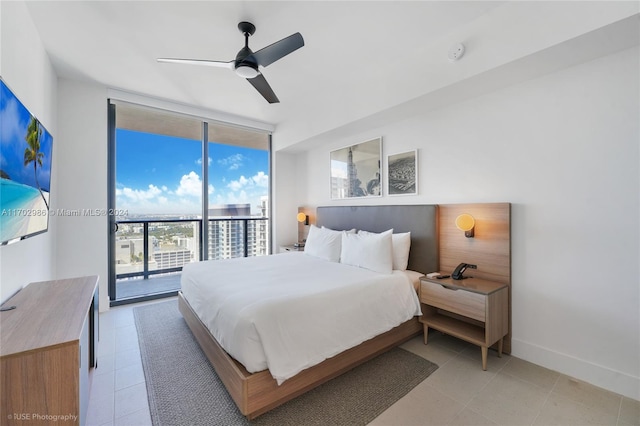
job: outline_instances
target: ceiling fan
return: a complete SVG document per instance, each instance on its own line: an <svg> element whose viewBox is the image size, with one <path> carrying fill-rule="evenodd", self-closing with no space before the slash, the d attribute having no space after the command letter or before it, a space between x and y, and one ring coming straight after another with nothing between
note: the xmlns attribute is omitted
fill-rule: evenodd
<svg viewBox="0 0 640 426"><path fill-rule="evenodd" d="M248 22L239 22L238 29L245 35L245 45L237 54L235 60L225 62L208 60L192 59L166 58L157 58L158 62L178 63L227 68L235 70L236 74L247 79L262 96L270 103L278 103L279 100L266 80L260 71L258 67L266 67L276 61L304 46L304 40L300 33L293 34L255 52L250 49L248 45L248 38L255 33L256 27L252 24Z"/></svg>

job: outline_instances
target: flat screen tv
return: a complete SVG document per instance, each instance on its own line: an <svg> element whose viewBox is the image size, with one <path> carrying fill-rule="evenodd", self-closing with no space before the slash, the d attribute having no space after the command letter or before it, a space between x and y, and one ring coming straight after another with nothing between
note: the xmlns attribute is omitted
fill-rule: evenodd
<svg viewBox="0 0 640 426"><path fill-rule="evenodd" d="M48 231L53 138L36 117L32 115L0 77L0 244L6 244Z"/></svg>

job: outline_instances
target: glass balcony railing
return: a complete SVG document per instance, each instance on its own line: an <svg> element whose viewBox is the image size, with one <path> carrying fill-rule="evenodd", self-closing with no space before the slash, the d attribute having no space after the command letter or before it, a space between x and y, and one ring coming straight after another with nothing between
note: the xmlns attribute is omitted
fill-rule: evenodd
<svg viewBox="0 0 640 426"><path fill-rule="evenodd" d="M115 250L116 274L117 279L137 277L143 276L146 280L151 275L155 274L181 271L183 265L189 263L201 260L201 220L183 219L171 219L163 220L151 219L153 220L118 221L117 226Z"/></svg>
<svg viewBox="0 0 640 426"><path fill-rule="evenodd" d="M147 279L155 275L180 272L185 264L207 259L222 259L238 257L269 255L269 219L264 217L243 217L241 218L210 218L207 222L208 241L206 253L203 252L202 237L203 228L201 219L153 219L125 220L117 221L115 252L116 280L139 279Z"/></svg>

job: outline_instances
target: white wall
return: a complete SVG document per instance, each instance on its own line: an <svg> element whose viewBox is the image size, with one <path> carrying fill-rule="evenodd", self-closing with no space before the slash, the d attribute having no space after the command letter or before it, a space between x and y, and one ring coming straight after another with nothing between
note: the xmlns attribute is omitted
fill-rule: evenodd
<svg viewBox="0 0 640 426"><path fill-rule="evenodd" d="M64 143L59 146L58 154L63 162L58 172L58 184L60 189L58 199L58 208L69 210L107 210L107 91L104 86L61 79L58 84L59 94L59 134ZM108 310L108 217L103 213L93 216L59 216L56 249L57 275L61 277L89 275L99 275L100 311Z"/></svg>
<svg viewBox="0 0 640 426"><path fill-rule="evenodd" d="M306 175L298 173L297 166L298 163L296 155L280 151L273 153L272 158L273 164L272 171L273 175L272 182L272 193L273 199L272 203L273 211L271 216L272 220L273 233L272 242L272 253L278 253L278 246L294 244L298 239L298 224L296 217L298 212L296 204L300 198L295 189L297 184L301 184L300 179L304 179Z"/></svg>
<svg viewBox="0 0 640 426"><path fill-rule="evenodd" d="M57 78L24 2L0 2L0 74L6 83L30 112L36 116L53 136L53 155L51 197L51 207L55 208L58 194L57 175L59 160L59 146L65 143L58 137L56 116ZM31 282L54 279L55 267L53 248L56 236L56 219L51 217L48 232L7 246L0 247L0 304L25 285Z"/></svg>
<svg viewBox="0 0 640 426"><path fill-rule="evenodd" d="M636 399L640 398L639 208L639 49L634 48L560 71L435 111L418 111L404 120L339 139L297 156L303 165L297 172L307 174L299 204L318 205L500 202L512 202L513 355L609 389ZM419 195L361 200L331 201L329 191L329 150L363 141L378 135L383 136L383 156L419 148Z"/></svg>

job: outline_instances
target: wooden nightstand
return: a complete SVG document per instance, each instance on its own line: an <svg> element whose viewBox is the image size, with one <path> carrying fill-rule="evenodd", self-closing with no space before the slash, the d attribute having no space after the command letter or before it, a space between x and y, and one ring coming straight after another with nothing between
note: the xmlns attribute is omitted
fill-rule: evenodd
<svg viewBox="0 0 640 426"><path fill-rule="evenodd" d="M304 251L304 247L297 247L292 244L293 245L280 246L279 249L279 253L282 253L294 251Z"/></svg>
<svg viewBox="0 0 640 426"><path fill-rule="evenodd" d="M461 280L441 279L423 277L420 279L419 296L422 307L423 315L419 321L423 323L424 335L424 343L427 344L428 329L433 328L481 347L482 355L482 369L486 370L488 348L498 342L498 356L502 357L502 348L503 338L508 332L508 285L475 278L469 278Z"/></svg>

